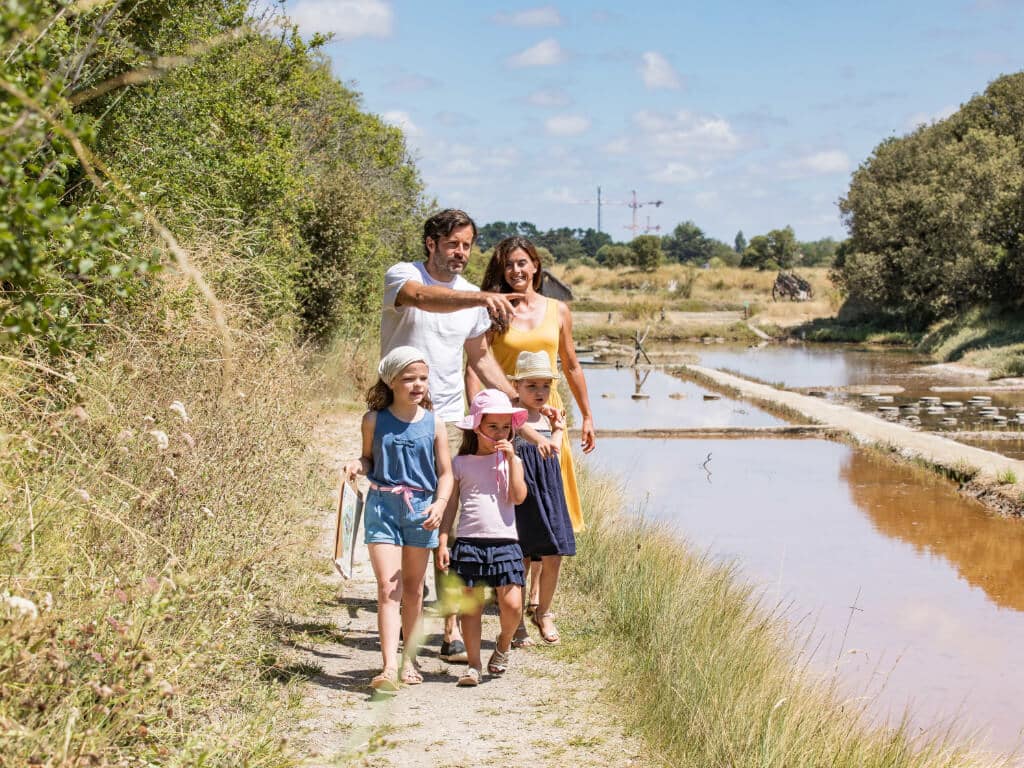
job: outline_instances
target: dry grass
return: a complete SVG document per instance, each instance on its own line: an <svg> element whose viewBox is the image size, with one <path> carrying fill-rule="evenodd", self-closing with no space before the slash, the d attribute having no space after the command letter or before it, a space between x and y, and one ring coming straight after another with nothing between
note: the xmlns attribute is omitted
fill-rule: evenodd
<svg viewBox="0 0 1024 768"><path fill-rule="evenodd" d="M235 358L235 376L223 396L221 335L193 286L170 274L145 309L104 333L94 357L70 360L51 370L33 363L30 355L6 359L0 372L0 502L0 567L6 589L26 611L0 606L0 765L291 765L281 737L299 699L294 670L280 654L272 615L303 608L317 593L307 548L315 531L302 525L316 501L315 463L305 446L313 422L307 395L320 386L286 332L266 326L225 301Z"/></svg>
<svg viewBox="0 0 1024 768"><path fill-rule="evenodd" d="M796 325L817 318L835 315L841 302L839 294L829 281L827 268L810 268L797 271L813 285L815 299L807 302L773 301L770 293L777 273L727 267L696 271L695 278L692 266L668 265L651 272L644 272L627 267L608 269L580 266L567 269L562 265L555 265L553 271L572 286L577 299L599 311L631 311L632 305L649 306L655 311L665 310L702 311L721 309L742 309L745 305L763 322L781 326ZM690 292L685 289L689 281L693 281Z"/></svg>
<svg viewBox="0 0 1024 768"><path fill-rule="evenodd" d="M868 725L864 701L844 699L832 681L814 676L789 634L790 628L777 609L761 604L730 568L696 556L666 530L622 513L624 495L608 479L580 478L589 527L579 538L579 555L567 563L564 600L572 606L563 620L568 640L561 652L574 658L583 653L602 664L598 673L610 677L609 695L630 705L622 710L631 723L672 766L842 766L851 768L911 766L981 766L1008 765L991 758L978 757L956 744L951 734L916 737L906 721L887 728Z"/></svg>

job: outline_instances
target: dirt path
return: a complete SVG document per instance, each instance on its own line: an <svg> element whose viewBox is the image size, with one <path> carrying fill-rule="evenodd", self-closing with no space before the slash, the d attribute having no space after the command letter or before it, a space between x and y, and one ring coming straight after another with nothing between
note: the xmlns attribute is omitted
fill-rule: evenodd
<svg viewBox="0 0 1024 768"><path fill-rule="evenodd" d="M438 660L440 619L427 618L427 638L420 659L425 683L404 688L394 697L373 701L367 683L380 667L376 622L375 583L362 545L354 575L326 618L337 628L333 640L302 649L303 661L321 666L323 671L309 683L307 699L313 714L294 738L308 765L421 766L534 766L613 767L656 764L643 757L640 742L624 734L602 693L603 681L588 677L587 660L565 661L557 649L539 648L515 651L509 672L501 679L487 677L477 689L456 688L454 675L464 668ZM332 470L357 453L358 415L348 413L326 417L315 438ZM322 519L321 549L327 573L334 525L333 513ZM497 615L492 613L484 617L484 653L489 655L497 629ZM330 582L341 585L340 579L330 570Z"/></svg>

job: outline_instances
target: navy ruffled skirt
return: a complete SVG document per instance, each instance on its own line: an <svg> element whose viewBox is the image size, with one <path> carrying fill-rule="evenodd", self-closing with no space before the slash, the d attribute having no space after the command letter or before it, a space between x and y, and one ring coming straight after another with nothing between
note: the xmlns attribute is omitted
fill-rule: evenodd
<svg viewBox="0 0 1024 768"><path fill-rule="evenodd" d="M523 563L523 552L518 542L502 539L457 538L451 552L450 570L458 575L467 587L484 586L499 587L511 585L523 586L525 582L525 571Z"/></svg>
<svg viewBox="0 0 1024 768"><path fill-rule="evenodd" d="M576 554L576 544L571 521L565 499L559 459L555 456L542 458L536 445L516 436L514 443L516 452L522 461L528 494L525 500L515 508L517 531L520 545L526 557L535 558L553 555L571 556Z"/></svg>

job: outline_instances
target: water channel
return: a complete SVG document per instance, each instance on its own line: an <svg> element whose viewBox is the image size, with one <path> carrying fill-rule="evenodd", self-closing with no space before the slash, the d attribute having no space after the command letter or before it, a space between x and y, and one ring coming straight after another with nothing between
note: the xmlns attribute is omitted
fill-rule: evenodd
<svg viewBox="0 0 1024 768"><path fill-rule="evenodd" d="M1024 521L1002 519L958 494L949 483L919 469L897 465L872 453L822 439L700 439L666 440L604 439L587 462L621 476L632 506L647 517L668 523L697 550L739 563L743 574L761 587L769 604L784 604L799 633L809 634L819 668L837 669L850 696L868 696L878 717L897 716L909 707L916 727L939 730L955 720L960 729L978 730L983 747L1008 752L1024 740L1024 666L1018 662L1024 643ZM614 429L735 425L764 426L782 422L755 407L728 399L704 400L705 389L653 370L640 390L650 397L636 400L637 380L629 369L588 368L587 379L597 427ZM878 383L887 376L912 375L915 364L901 356L878 359L878 353L847 359L791 353L756 357L740 350L695 350L704 365L729 368L790 386L840 386L852 383Z"/></svg>

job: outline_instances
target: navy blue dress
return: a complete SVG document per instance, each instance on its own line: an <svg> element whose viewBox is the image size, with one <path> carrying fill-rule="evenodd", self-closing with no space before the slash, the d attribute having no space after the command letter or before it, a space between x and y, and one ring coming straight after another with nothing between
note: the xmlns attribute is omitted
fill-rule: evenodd
<svg viewBox="0 0 1024 768"><path fill-rule="evenodd" d="M565 499L559 460L556 455L543 459L536 445L517 436L514 441L515 452L522 459L528 494L524 501L515 507L517 532L524 557L535 558L554 555L571 556L576 554L575 538ZM551 431L537 430L542 435L550 437Z"/></svg>

